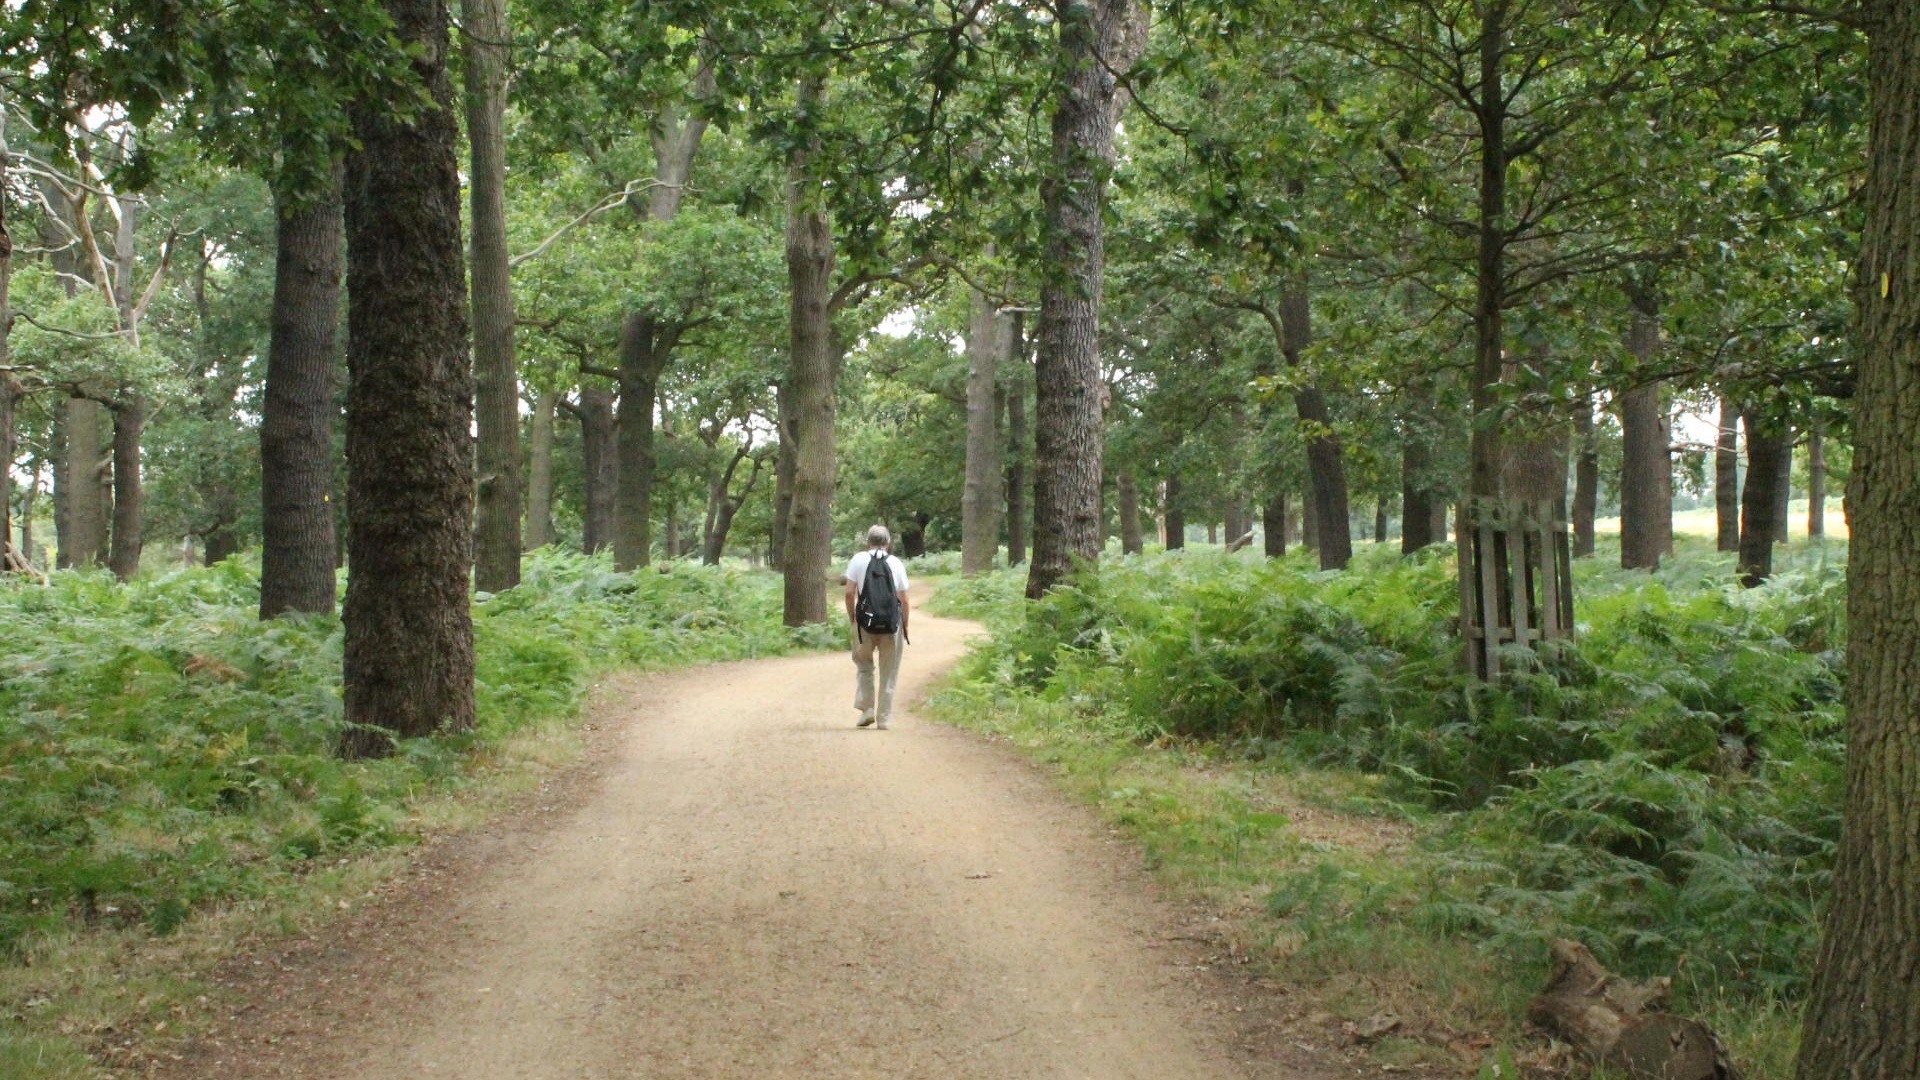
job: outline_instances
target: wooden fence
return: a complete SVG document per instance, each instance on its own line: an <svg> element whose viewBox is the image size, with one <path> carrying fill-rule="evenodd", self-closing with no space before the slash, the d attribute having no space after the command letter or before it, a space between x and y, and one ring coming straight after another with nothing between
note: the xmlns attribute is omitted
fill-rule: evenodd
<svg viewBox="0 0 1920 1080"><path fill-rule="evenodd" d="M1458 549L1462 634L1468 671L1487 679L1500 672L1500 647L1514 644L1531 650L1541 641L1571 639L1574 628L1570 545L1566 523L1551 503L1475 498L1462 507Z"/></svg>

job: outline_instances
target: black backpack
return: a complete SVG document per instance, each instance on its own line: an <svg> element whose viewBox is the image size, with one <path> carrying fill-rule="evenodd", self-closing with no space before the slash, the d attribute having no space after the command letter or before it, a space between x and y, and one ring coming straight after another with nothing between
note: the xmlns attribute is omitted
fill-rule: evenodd
<svg viewBox="0 0 1920 1080"><path fill-rule="evenodd" d="M856 607L856 620L861 631L878 635L890 635L899 629L900 616L899 605L890 566L885 552L874 552L865 571L865 582Z"/></svg>

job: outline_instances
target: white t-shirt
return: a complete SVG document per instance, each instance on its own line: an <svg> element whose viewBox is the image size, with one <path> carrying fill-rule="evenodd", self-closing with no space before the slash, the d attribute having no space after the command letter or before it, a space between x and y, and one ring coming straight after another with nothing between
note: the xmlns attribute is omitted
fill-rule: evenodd
<svg viewBox="0 0 1920 1080"><path fill-rule="evenodd" d="M872 551L862 551L852 556L844 578L856 587L856 597L864 593L867 573L872 555ZM891 571L896 594L905 594L908 588L908 578L901 559L888 554L886 562Z"/></svg>

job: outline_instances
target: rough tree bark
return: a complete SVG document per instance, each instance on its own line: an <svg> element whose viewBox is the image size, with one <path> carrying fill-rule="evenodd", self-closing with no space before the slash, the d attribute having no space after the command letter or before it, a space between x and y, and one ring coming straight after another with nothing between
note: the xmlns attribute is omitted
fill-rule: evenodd
<svg viewBox="0 0 1920 1080"><path fill-rule="evenodd" d="M794 432L794 414L796 407L790 387L791 377L783 377L776 387L776 426L778 433L778 445L776 450L774 500L769 548L769 568L777 570L783 569L785 547L791 512L794 472L798 454L798 445Z"/></svg>
<svg viewBox="0 0 1920 1080"><path fill-rule="evenodd" d="M603 387L582 385L578 413L582 429L582 449L584 476L583 550L589 555L604 550L613 543L615 528L615 500L619 471L614 391Z"/></svg>
<svg viewBox="0 0 1920 1080"><path fill-rule="evenodd" d="M1301 546L1309 550L1317 551L1319 543L1319 500L1315 492L1315 487L1310 477L1302 489L1302 505L1299 520Z"/></svg>
<svg viewBox="0 0 1920 1080"><path fill-rule="evenodd" d="M348 158L345 208L349 289L347 438L349 583L345 600L344 697L348 730L342 748L350 757L386 753L396 738L470 728L474 720L474 652L469 599L474 481L471 439L473 381L470 366L456 148L458 136L447 69L448 21L444 0L383 0L399 40L413 48L413 70L430 93L429 104L403 121L390 117L384 103L358 101L350 111L359 148Z"/></svg>
<svg viewBox="0 0 1920 1080"><path fill-rule="evenodd" d="M652 501L657 460L654 425L654 405L659 381L684 328L664 314L643 309L629 312L623 322L620 349L619 470L616 503L615 565L620 571L634 570L650 560ZM644 217L654 223L675 219L683 202L697 152L709 122L703 115L687 115L675 104L657 111L648 127L657 180L649 190ZM691 92L697 99L712 94L714 76L711 66L703 64L693 80Z"/></svg>
<svg viewBox="0 0 1920 1080"><path fill-rule="evenodd" d="M1717 550L1724 552L1738 552L1740 532L1739 511L1739 472L1738 441L1739 409L1731 399L1723 397L1720 401L1720 412L1714 459L1714 486L1717 526Z"/></svg>
<svg viewBox="0 0 1920 1080"><path fill-rule="evenodd" d="M1318 552L1322 570L1345 569L1352 556L1351 522L1341 440L1333 428L1332 412L1324 391L1316 385L1299 388L1293 396L1300 421L1308 431L1306 438L1313 535L1306 544ZM1312 340L1310 299L1305 279L1296 279L1287 285L1277 320L1269 319L1288 367L1298 369L1303 353Z"/></svg>
<svg viewBox="0 0 1920 1080"><path fill-rule="evenodd" d="M1554 963L1548 986L1528 1007L1530 1021L1557 1034L1593 1060L1624 1072L1630 1080L1742 1080L1718 1038L1705 1024L1663 1011L1672 981L1665 977L1636 984L1605 970L1582 944L1557 938L1549 943Z"/></svg>
<svg viewBox="0 0 1920 1080"><path fill-rule="evenodd" d="M1655 381L1626 390L1620 397L1623 455L1620 483L1621 515L1621 568L1656 570L1662 557L1672 546L1670 426L1664 382ZM1660 324L1647 297L1634 298L1628 345L1638 368L1645 371L1658 362Z"/></svg>
<svg viewBox="0 0 1920 1080"><path fill-rule="evenodd" d="M1230 502L1225 511L1224 533L1226 542L1230 544L1244 536L1251 529L1251 522L1247 513L1238 502Z"/></svg>
<svg viewBox="0 0 1920 1080"><path fill-rule="evenodd" d="M705 565L718 565L724 553L726 542L735 516L759 482L765 463L765 455L751 455L751 443L743 444L710 490L709 507L704 533L702 558ZM751 459L751 468L746 483L737 495L732 492L732 483L741 461Z"/></svg>
<svg viewBox="0 0 1920 1080"><path fill-rule="evenodd" d="M1792 472L1792 459L1794 436L1792 427L1788 426L1783 431L1784 448L1780 450L1783 460L1774 479L1773 541L1778 544L1786 544L1789 539L1790 504Z"/></svg>
<svg viewBox="0 0 1920 1080"><path fill-rule="evenodd" d="M680 326L643 311L629 312L622 324L619 347L618 475L616 484L614 549L616 570L630 571L646 564L651 556L652 537L651 530L652 496L657 460L656 435L654 414L659 379L679 339Z"/></svg>
<svg viewBox="0 0 1920 1080"><path fill-rule="evenodd" d="M1571 511L1573 538L1571 555L1575 557L1588 557L1594 554L1596 545L1595 524L1599 479L1598 456L1593 420L1593 403L1590 395L1585 395L1577 405L1574 417L1575 488Z"/></svg>
<svg viewBox="0 0 1920 1080"><path fill-rule="evenodd" d="M1826 473L1824 449L1824 432L1816 425L1808 433L1808 512L1807 533L1810 538L1824 536L1824 524Z"/></svg>
<svg viewBox="0 0 1920 1080"><path fill-rule="evenodd" d="M1434 496L1431 486L1431 450L1423 438L1411 432L1402 441L1402 522L1401 549L1403 554L1410 554L1433 544L1435 540L1432 529Z"/></svg>
<svg viewBox="0 0 1920 1080"><path fill-rule="evenodd" d="M1471 399L1473 420L1469 451L1469 497L1499 497L1503 457L1501 427L1494 414L1505 363L1503 314L1506 306L1505 248L1509 238L1506 216L1506 191L1509 166L1505 124L1509 100L1501 68L1507 45L1507 0L1493 0L1484 11L1479 42L1480 69L1476 95L1480 153L1476 233L1475 344Z"/></svg>
<svg viewBox="0 0 1920 1080"><path fill-rule="evenodd" d="M1104 261L1102 210L1105 182L1113 162L1115 73L1131 65L1124 46L1136 0L1091 0L1062 7L1058 27L1058 67L1050 162L1041 192L1046 221L1036 386L1034 544L1026 595L1037 599L1069 573L1074 559L1096 560L1102 544L1103 383L1101 378L1098 331Z"/></svg>
<svg viewBox="0 0 1920 1080"><path fill-rule="evenodd" d="M1920 608L1920 7L1909 0L1865 0L1861 12L1869 26L1870 168L1864 199L1865 230L1858 264L1854 458L1847 491L1851 534L1848 579L1848 732L1844 821L1822 945L1817 957L1796 1074L1799 1080L1897 1080L1920 1076L1920 995L1913 990L1920 969L1920 731L1920 624L1913 616Z"/></svg>
<svg viewBox="0 0 1920 1080"><path fill-rule="evenodd" d="M832 228L825 209L821 184L810 174L808 150L796 149L789 164L786 250L790 291L790 340L788 386L790 396L792 437L796 443L786 537L781 554L784 583L784 621L788 627L827 621L825 578L831 558L831 502L836 475L835 416L836 351L832 340L830 302L834 252ZM818 85L806 81L800 90L803 107L818 95Z"/></svg>
<svg viewBox="0 0 1920 1080"><path fill-rule="evenodd" d="M302 202L282 193L276 195L276 263L260 442L262 481L262 556L260 618L267 619L289 611L332 614L336 603L336 508L332 503L336 373L340 362L338 334L343 222L338 171L330 187L316 197Z"/></svg>
<svg viewBox="0 0 1920 1080"><path fill-rule="evenodd" d="M0 197L0 552L12 542L12 470L16 441L15 414L22 387L12 370L8 342L12 321L9 299L12 241L6 222L4 197ZM4 112L0 112L0 193L6 190L9 159ZM23 539L22 558L30 558L30 545Z"/></svg>
<svg viewBox="0 0 1920 1080"><path fill-rule="evenodd" d="M1136 475L1130 469L1123 469L1117 475L1116 482L1121 544L1124 554L1139 554L1145 549L1140 508L1140 494Z"/></svg>
<svg viewBox="0 0 1920 1080"><path fill-rule="evenodd" d="M130 580L138 571L143 547L144 515L144 497L141 472L141 446L148 415L148 405L143 395L129 391L111 406L112 440L113 507L109 567L121 582Z"/></svg>
<svg viewBox="0 0 1920 1080"><path fill-rule="evenodd" d="M1741 526L1738 551L1738 564L1743 584L1750 588L1764 582L1771 573L1772 551L1782 509L1778 497L1780 477L1791 467L1791 442L1784 425L1770 419L1756 416L1752 409L1745 413L1748 468L1741 494Z"/></svg>
<svg viewBox="0 0 1920 1080"><path fill-rule="evenodd" d="M97 400L71 396L63 401L65 446L61 488L64 494L66 529L61 539L61 567L105 566L107 558L110 481L102 479L110 474L104 469L105 409Z"/></svg>
<svg viewBox="0 0 1920 1080"><path fill-rule="evenodd" d="M999 365L1006 350L1007 319L981 291L970 289L970 315L967 333L966 435L962 508L962 575L972 576L991 571L998 546L1001 500L1000 484L1003 465L995 389Z"/></svg>
<svg viewBox="0 0 1920 1080"><path fill-rule="evenodd" d="M556 392L549 390L539 392L533 403L529 435L528 479L526 505L526 520L522 541L528 551L554 544L555 536L552 514L554 495L554 460L556 405Z"/></svg>
<svg viewBox="0 0 1920 1080"><path fill-rule="evenodd" d="M1170 551L1184 549L1186 528L1185 510L1182 486L1178 474L1169 473L1164 483L1163 515L1165 523L1164 549Z"/></svg>
<svg viewBox="0 0 1920 1080"><path fill-rule="evenodd" d="M514 588L520 579L522 481L519 441L519 391L513 332L515 312L511 288L504 208L505 150L503 125L510 40L505 0L461 0L465 103L470 158L471 296L477 449L477 483L474 531L474 585L482 591L496 592Z"/></svg>
<svg viewBox="0 0 1920 1080"><path fill-rule="evenodd" d="M1013 314L1008 336L1008 357L1003 369L1006 390L1008 455L1006 474L1008 566L1016 566L1025 563L1029 533L1027 515L1029 442L1027 403L1029 368L1024 328L1024 313L1016 310Z"/></svg>
<svg viewBox="0 0 1920 1080"><path fill-rule="evenodd" d="M1282 558L1286 552L1286 543L1288 508L1288 497L1284 491L1273 495L1262 507L1263 550L1268 558Z"/></svg>

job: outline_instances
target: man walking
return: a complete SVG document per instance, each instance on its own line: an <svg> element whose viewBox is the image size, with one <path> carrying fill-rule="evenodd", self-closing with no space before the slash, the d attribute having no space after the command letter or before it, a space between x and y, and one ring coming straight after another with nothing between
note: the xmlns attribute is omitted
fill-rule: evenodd
<svg viewBox="0 0 1920 1080"><path fill-rule="evenodd" d="M852 556L844 577L844 604L856 638L851 652L857 673L854 707L861 713L856 726L888 729L903 647L906 643L909 616L908 579L902 562L889 554L890 534L885 526L876 524L867 531L867 549Z"/></svg>

